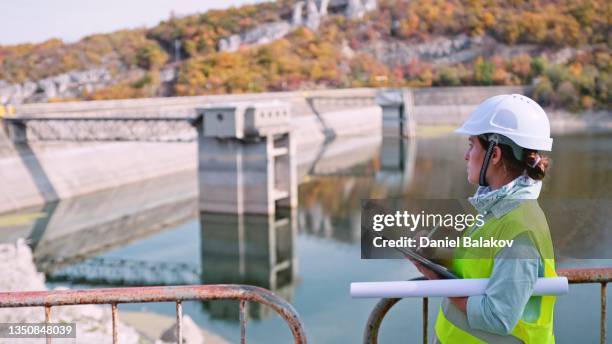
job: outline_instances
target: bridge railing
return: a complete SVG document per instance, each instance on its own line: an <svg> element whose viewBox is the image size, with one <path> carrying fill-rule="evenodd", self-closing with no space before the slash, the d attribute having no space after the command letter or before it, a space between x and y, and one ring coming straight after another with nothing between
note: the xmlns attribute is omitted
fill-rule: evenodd
<svg viewBox="0 0 612 344"><path fill-rule="evenodd" d="M198 265L189 263L139 260L126 259L110 257L93 257L82 260L78 259L45 259L36 261L40 271L45 273L47 281L81 283L92 285L125 286L158 286L191 285L200 284L202 272Z"/></svg>
<svg viewBox="0 0 612 344"><path fill-rule="evenodd" d="M612 268L585 268L583 269L561 269L557 271L558 275L567 277L570 284L586 284L599 283L601 288L600 300L601 304L600 315L600 344L606 343L606 291L607 283L612 281ZM386 299L381 299L376 305L370 314L366 324L363 338L363 342L367 344L374 344L378 343L378 335L381 324L385 316L392 307L402 299L400 298L390 298ZM422 319L423 343L428 344L428 297L422 298Z"/></svg>
<svg viewBox="0 0 612 344"><path fill-rule="evenodd" d="M49 322L53 306L79 305L86 304L110 304L112 311L112 329L113 343L118 343L117 325L118 309L118 304L127 303L176 302L176 309L177 333L178 343L182 343L182 302L190 300L239 300L239 307L241 342L246 344L247 302L256 302L270 307L280 315L288 325L296 344L303 344L307 342L305 332L300 317L292 305L267 289L248 285L225 285L202 285L155 287L110 288L105 289L71 290L29 292L6 292L0 293L0 308L42 306L45 311L45 322ZM50 343L50 337L46 341Z"/></svg>
<svg viewBox="0 0 612 344"><path fill-rule="evenodd" d="M22 117L9 117L3 118L9 138L14 142L39 141L135 141L158 142L192 142L197 140L197 132L194 126L195 117L159 117L143 116L137 117L133 116L105 117Z"/></svg>

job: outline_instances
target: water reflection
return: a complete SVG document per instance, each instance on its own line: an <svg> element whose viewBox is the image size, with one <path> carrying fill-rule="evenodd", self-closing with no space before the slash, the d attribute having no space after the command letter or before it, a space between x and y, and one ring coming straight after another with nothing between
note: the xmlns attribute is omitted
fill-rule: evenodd
<svg viewBox="0 0 612 344"><path fill-rule="evenodd" d="M303 233L350 244L359 242L359 212L361 199L399 197L405 200L424 198L453 198L464 199L472 193L474 188L465 181L465 163L462 158L465 145L464 138L453 136L420 138L418 142L393 138L378 140L358 137L343 141L334 141L318 148L321 154L311 155L311 160L301 160L297 168L307 174L300 179L299 193L299 209L291 222ZM178 175L54 203L30 211L44 214L28 225L15 225L3 235L7 241L17 235L29 238L38 267L52 276L55 271L100 255L117 247L122 246L194 219L196 212L197 184L192 173ZM604 135L574 135L556 138L549 177L545 179L541 203L547 214L558 254L562 257L605 258L608 250L606 245L611 239L605 228L609 228L612 220L607 213L610 208L610 194L612 163L610 157L612 137ZM215 239L216 226L236 227L232 233L241 228L266 228L260 222L231 215L226 217L226 224L210 215L201 218L202 234L209 230ZM202 238L203 252L216 252ZM224 246L233 247L230 243L238 239L227 236ZM263 287L272 284L259 281ZM267 220L269 227L275 224Z"/></svg>
<svg viewBox="0 0 612 344"><path fill-rule="evenodd" d="M463 155L467 145L465 138L454 136L439 137L421 138L412 148L407 140L401 140L402 147L396 141L384 139L379 154L372 159L369 166L374 172L339 176L320 176L301 186L299 192L299 212L298 219L300 231L306 233L347 243L359 242L359 212L361 199L400 197L405 203L417 199L455 199L464 200L474 192L475 187L467 182ZM582 258L594 259L611 258L609 244L612 240L612 232L606 229L612 228L610 189L612 185L612 138L608 135L572 135L555 138L555 149L550 155L553 163L549 175L545 178L542 193L539 201L547 216L557 255L559 259ZM401 151L416 152L402 157ZM412 167L402 170L403 165Z"/></svg>
<svg viewBox="0 0 612 344"><path fill-rule="evenodd" d="M295 243L296 231L295 210L286 210L273 215L237 215L200 213L201 235L201 278L204 284L247 284L259 286L271 290L290 302L293 300L294 286L297 274L297 259L295 255ZM236 302L230 301L203 302L204 307L212 317L235 321L239 321L239 309ZM256 320L272 315L273 310L253 302L249 307L248 315Z"/></svg>
<svg viewBox="0 0 612 344"><path fill-rule="evenodd" d="M395 137L384 137L381 146L379 154L380 160L380 167L376 175L376 182L383 185L392 192L389 196L397 196L403 194L406 190L413 182L416 167L417 147L417 141L415 137L408 138L404 139Z"/></svg>
<svg viewBox="0 0 612 344"><path fill-rule="evenodd" d="M116 269L117 261L99 261L95 264L86 261L113 249L172 228L192 218L197 212L194 173L181 173L175 175L135 184L119 189L113 189L59 202L51 207L45 206L46 211L44 216L31 225L29 237L37 268L53 278L55 272L63 268L82 263L101 269L110 268L128 284L150 284L131 275L137 268ZM95 272L91 279L104 281L103 276ZM87 281L86 276L80 276L81 280Z"/></svg>
<svg viewBox="0 0 612 344"><path fill-rule="evenodd" d="M372 305L347 299L347 286L350 281L361 280L408 279L413 272L402 262L359 262L360 209L361 199L397 197L407 200L422 198L464 199L474 192L474 186L467 184L463 154L467 145L465 138L454 136L422 137L414 142L396 139L357 137L347 141L333 141L322 147L310 147L308 151L298 152L298 207L296 211L265 216L199 214L197 210L197 180L195 172L63 201L52 207L32 209L31 214L46 213L25 224L14 225L1 232L4 241L19 236L30 237L35 245L34 255L38 265L50 278L59 271L88 261L122 263L122 269L110 270L99 269L101 275L122 276L121 284L152 283L153 277L138 276L134 273L146 265L160 277L170 269L194 272L194 281L186 277L168 277L164 283L240 283L257 285L274 291L294 304L304 319L310 335L323 341L341 338L348 342L359 341L359 332ZM558 254L576 258L581 251L604 256L609 255L612 219L609 215L612 168L612 135L576 135L555 138L555 149L551 154L553 165L545 181L541 201L547 215ZM190 314L198 323L234 338L238 313L238 304L216 301L199 305ZM268 310L252 304L248 316L262 321L249 324L249 333L262 342L272 342L278 333L268 325L275 321ZM392 319L385 335L392 343L405 337L405 318L396 322ZM560 301L568 309L578 309L584 301L570 297ZM72 282L78 281L90 286L104 281L77 277L83 272L74 273ZM571 323L571 317L559 312L558 325L562 327ZM332 326L339 318L342 322L343 333L336 334L338 326ZM567 266L578 263L569 259L558 263ZM139 269L128 268L134 263L142 263ZM344 328L358 328L347 335ZM172 315L174 310L170 304L166 313ZM404 313L417 314L413 308Z"/></svg>

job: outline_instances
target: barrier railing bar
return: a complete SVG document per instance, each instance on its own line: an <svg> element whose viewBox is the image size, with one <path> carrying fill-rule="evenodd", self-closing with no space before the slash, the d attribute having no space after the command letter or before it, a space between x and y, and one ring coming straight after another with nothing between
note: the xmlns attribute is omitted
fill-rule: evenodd
<svg viewBox="0 0 612 344"><path fill-rule="evenodd" d="M177 326L176 331L177 331L176 335L177 339L177 343L181 344L183 343L183 339L182 318L183 320L182 302L177 300L176 305L176 318Z"/></svg>
<svg viewBox="0 0 612 344"><path fill-rule="evenodd" d="M118 342L117 323L117 304L112 302L111 306L112 316L112 330L113 344L117 344Z"/></svg>
<svg viewBox="0 0 612 344"><path fill-rule="evenodd" d="M428 299L429 298L426 297L422 298L423 314L423 344L427 344L428 342Z"/></svg>
<svg viewBox="0 0 612 344"><path fill-rule="evenodd" d="M246 328L247 318L246 309L247 305L246 301L242 300L241 299L239 306L239 318L240 322L241 344L246 344Z"/></svg>
<svg viewBox="0 0 612 344"><path fill-rule="evenodd" d="M45 324L48 324L51 320L51 306L47 305L46 304L44 308L45 314ZM47 344L51 344L52 342L52 338L48 336L46 336L46 342Z"/></svg>
<svg viewBox="0 0 612 344"><path fill-rule="evenodd" d="M226 299L244 301L256 302L272 308L285 320L294 338L295 344L305 344L307 341L305 332L299 316L291 304L265 288L247 285L217 284L219 285L199 285L117 288L77 290L36 291L14 292L0 292L0 308L46 306L44 307L89 304L111 304L113 308L113 322L115 328L117 304L124 303L171 302L179 302L189 300L219 300Z"/></svg>
<svg viewBox="0 0 612 344"><path fill-rule="evenodd" d="M606 296L607 282L602 282L601 285L601 295L600 300L601 304L600 323L600 342L601 344L605 344L606 342L606 309L607 301Z"/></svg>
<svg viewBox="0 0 612 344"><path fill-rule="evenodd" d="M109 121L120 121L124 122L131 121L165 121L180 122L193 120L196 117L192 116L172 117L171 116L165 117L132 116L126 117L117 116L85 117L46 117L24 116L18 117L4 117L3 120L7 122L15 122L20 123L34 121L42 122L45 121L78 121L91 122L98 121L102 122Z"/></svg>
<svg viewBox="0 0 612 344"><path fill-rule="evenodd" d="M561 269L557 271L558 275L567 277L570 284L586 284L599 283L601 287L601 292L600 299L601 303L600 318L600 343L605 344L607 339L606 328L606 304L607 306L606 293L607 283L612 281L612 268L577 268L575 269ZM363 343L373 344L377 344L379 329L383 319L388 312L395 304L401 300L397 298L390 298L388 299L381 299L376 305L368 318L365 329L363 339ZM423 332L424 334L423 343L426 343L428 339L426 305L428 302L423 297Z"/></svg>

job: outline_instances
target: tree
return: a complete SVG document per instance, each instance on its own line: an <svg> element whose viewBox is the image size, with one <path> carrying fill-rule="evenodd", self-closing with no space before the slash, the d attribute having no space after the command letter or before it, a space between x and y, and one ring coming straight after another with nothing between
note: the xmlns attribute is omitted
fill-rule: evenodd
<svg viewBox="0 0 612 344"><path fill-rule="evenodd" d="M494 65L491 61L485 60L481 57L478 57L474 64L474 82L479 85L493 85L493 76L495 69Z"/></svg>
<svg viewBox="0 0 612 344"><path fill-rule="evenodd" d="M536 76L541 75L548 66L548 65L547 61L545 57L536 57L531 61L531 66L532 76Z"/></svg>
<svg viewBox="0 0 612 344"><path fill-rule="evenodd" d="M458 71L456 67L443 67L440 71L434 84L438 86L460 86L461 82Z"/></svg>
<svg viewBox="0 0 612 344"><path fill-rule="evenodd" d="M529 84L531 81L532 73L531 68L532 64L532 60L530 56L526 54L521 54L511 59L509 66L510 71L519 78L520 81L525 84Z"/></svg>
<svg viewBox="0 0 612 344"><path fill-rule="evenodd" d="M547 77L543 77L537 81L535 87L533 91L533 98L540 104L544 106L550 105L552 103L554 90L551 82Z"/></svg>
<svg viewBox="0 0 612 344"><path fill-rule="evenodd" d="M557 105L568 108L572 110L577 110L579 107L578 103L579 95L574 86L570 81L566 80L561 82L557 88L555 98Z"/></svg>
<svg viewBox="0 0 612 344"><path fill-rule="evenodd" d="M151 70L158 69L166 63L168 59L168 54L160 48L157 44L153 43L149 43L144 46L138 50L137 55L137 65L144 69Z"/></svg>

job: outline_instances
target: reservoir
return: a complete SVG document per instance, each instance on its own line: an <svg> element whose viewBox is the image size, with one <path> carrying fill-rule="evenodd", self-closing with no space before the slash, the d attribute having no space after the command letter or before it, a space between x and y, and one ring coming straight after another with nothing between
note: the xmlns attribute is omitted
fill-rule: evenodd
<svg viewBox="0 0 612 344"><path fill-rule="evenodd" d="M421 133L415 141L371 142L372 148L346 154L374 153L349 167L333 169L334 159L325 161L325 168L314 165L299 180L297 210L273 218L256 216L244 217L197 213L197 174L188 172L45 205L41 208L4 215L31 219L17 224L0 224L0 237L5 241L32 230L44 233L34 252L38 269L46 272L49 287L87 288L145 284L152 280L187 283L246 283L269 288L292 303L301 316L311 343L355 343L361 341L365 323L377 300L354 300L349 297L349 283L359 281L406 280L420 275L407 260L360 260L360 199L391 197L465 199L476 189L467 183L463 156L467 143L466 139L435 129L436 133ZM557 268L611 266L612 262L607 255L612 244L609 211L612 171L612 134L574 134L554 137L553 165L544 183L540 199L566 203L594 200L585 216L607 225L576 230L564 227L544 206L552 233L572 243L562 247L565 256L557 259ZM571 285L569 295L558 298L555 314L555 331L559 343L597 342L599 334L599 285ZM238 303L224 301L186 302L182 310L202 327L217 333L233 342L239 341ZM380 342L406 343L409 338L421 338L421 299L405 299L390 311L381 327ZM271 310L254 306L249 309L248 336L250 343L286 343L290 341L290 332L282 320ZM147 311L174 317L174 303L122 304L118 310ZM46 236L67 228L83 228L80 232L65 236L62 242L45 241ZM429 323L432 332L439 298L430 301ZM124 209L125 215L104 223L95 222L104 215L112 213ZM152 201L148 209L130 212L129 208ZM409 156L397 154L399 146L409 146ZM398 161L397 169L389 168L389 161ZM612 319L608 316L608 328L612 328ZM578 254L588 250L588 256Z"/></svg>

